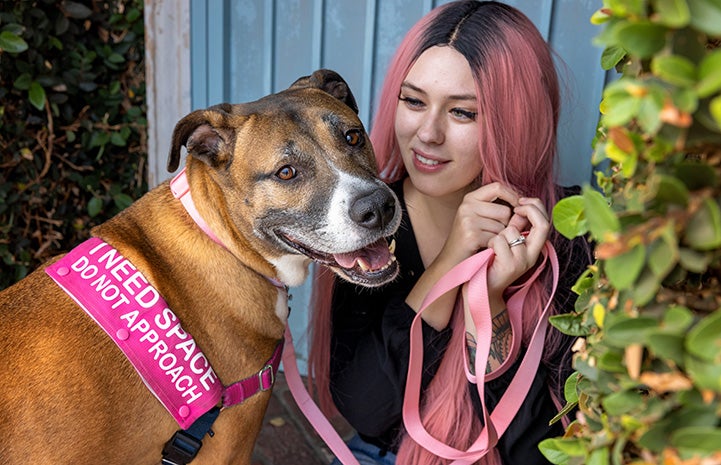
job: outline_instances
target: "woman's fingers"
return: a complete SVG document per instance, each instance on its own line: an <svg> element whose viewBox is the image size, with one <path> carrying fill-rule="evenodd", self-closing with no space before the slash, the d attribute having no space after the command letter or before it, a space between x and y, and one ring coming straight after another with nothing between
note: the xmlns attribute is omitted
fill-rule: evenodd
<svg viewBox="0 0 721 465"><path fill-rule="evenodd" d="M529 248L531 253L537 257L549 235L550 231L550 222L546 211L542 203L537 199L531 199L532 201L523 204L515 209L515 214L526 218L530 226L525 243L526 247Z"/></svg>
<svg viewBox="0 0 721 465"><path fill-rule="evenodd" d="M495 237L489 241L489 245L494 249L495 257L489 273L489 290L493 288L493 292L500 293L535 265L550 231L550 223L542 203L537 199L524 199L514 210L514 217L507 227ZM526 230L518 228L517 224L526 224Z"/></svg>

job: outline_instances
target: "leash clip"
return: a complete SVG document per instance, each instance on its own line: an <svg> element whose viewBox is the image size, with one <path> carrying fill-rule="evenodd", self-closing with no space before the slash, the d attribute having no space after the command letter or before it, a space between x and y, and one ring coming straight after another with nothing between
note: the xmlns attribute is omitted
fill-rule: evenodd
<svg viewBox="0 0 721 465"><path fill-rule="evenodd" d="M274 386L275 380L275 374L273 366L267 363L258 373L259 387L260 392L264 392L270 390ZM265 381L266 378L270 378L266 385ZM267 376L263 376L267 373Z"/></svg>

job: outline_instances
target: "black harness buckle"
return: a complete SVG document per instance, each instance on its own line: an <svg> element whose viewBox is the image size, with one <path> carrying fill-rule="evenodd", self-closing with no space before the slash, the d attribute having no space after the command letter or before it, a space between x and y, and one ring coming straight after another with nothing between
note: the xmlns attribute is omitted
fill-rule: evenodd
<svg viewBox="0 0 721 465"><path fill-rule="evenodd" d="M161 461L162 465L186 465L194 459L202 446L202 441L196 439L182 430L178 430L168 442L166 443L162 452L163 457Z"/></svg>

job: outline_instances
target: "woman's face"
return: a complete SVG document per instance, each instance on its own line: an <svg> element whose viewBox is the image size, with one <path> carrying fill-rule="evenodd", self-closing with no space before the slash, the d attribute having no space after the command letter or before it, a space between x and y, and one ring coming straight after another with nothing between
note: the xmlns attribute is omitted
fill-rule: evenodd
<svg viewBox="0 0 721 465"><path fill-rule="evenodd" d="M401 86L395 121L395 129L397 140L405 167L415 188L426 195L437 197L468 191L481 172L482 166L478 143L479 139L478 108L473 77L467 60L453 48L446 46L434 46L423 52L409 71Z"/></svg>

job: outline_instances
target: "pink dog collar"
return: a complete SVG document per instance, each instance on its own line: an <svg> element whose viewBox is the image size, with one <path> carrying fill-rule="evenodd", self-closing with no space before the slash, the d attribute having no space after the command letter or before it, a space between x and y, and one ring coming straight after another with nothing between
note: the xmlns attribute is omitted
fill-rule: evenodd
<svg viewBox="0 0 721 465"><path fill-rule="evenodd" d="M273 355L258 373L224 388L207 359L190 334L183 330L179 320L159 293L135 267L115 249L98 238L91 238L72 250L60 260L45 269L46 273L93 318L123 352L134 367L148 388L163 405L183 429L187 429L195 420L220 403L225 407L238 404L254 394L271 388L281 359L282 343L277 347Z"/></svg>
<svg viewBox="0 0 721 465"><path fill-rule="evenodd" d="M198 211L192 198L186 172L186 167L182 167L184 168L171 180L170 185L171 190L174 196L181 201L186 210L199 227L205 232L207 236L220 245L225 247L221 240L215 235L209 226L202 217Z"/></svg>

